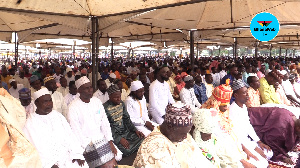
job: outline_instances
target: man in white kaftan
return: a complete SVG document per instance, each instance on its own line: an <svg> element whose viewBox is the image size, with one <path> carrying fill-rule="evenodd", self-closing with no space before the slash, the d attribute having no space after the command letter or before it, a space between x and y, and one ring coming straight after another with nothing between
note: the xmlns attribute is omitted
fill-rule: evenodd
<svg viewBox="0 0 300 168"><path fill-rule="evenodd" d="M93 96L101 100L102 104L109 100L109 96L107 92L107 86L105 80L101 79L100 78L97 82L97 87L98 87L97 91L93 94Z"/></svg>
<svg viewBox="0 0 300 168"><path fill-rule="evenodd" d="M143 94L144 94L144 87L141 81L133 81L131 84L130 91L131 89L131 95L129 95L125 101L126 109L130 116L130 119L135 126L137 130L141 132L147 137L151 132L157 124L153 122L151 122L149 118L148 113L146 102L146 100ZM140 101L139 98L143 98Z"/></svg>
<svg viewBox="0 0 300 168"><path fill-rule="evenodd" d="M157 75L157 79L153 82L151 84L149 88L149 111L152 116L155 123L162 124L164 120L165 110L166 106L170 103L175 103L175 102L172 95L170 91L169 85L166 81L168 80L167 72L170 70L166 67L159 69Z"/></svg>
<svg viewBox="0 0 300 168"><path fill-rule="evenodd" d="M55 165L61 168L66 168L73 167L71 168L81 167L76 160L80 160L84 163L83 167L88 167L87 163L84 162L83 151L78 141L74 135L69 125L64 116L63 116L58 112L52 109L51 105L49 105L45 98L48 95L52 105L51 97L49 94L48 90L45 88L36 92L33 96L34 100L43 101L38 103L43 104L49 112L42 113L38 112L39 105L37 105L37 109L36 113L30 113L23 130L25 135L30 142L34 145L39 153L43 167L47 168L51 167ZM37 103L37 101L34 102Z"/></svg>
<svg viewBox="0 0 300 168"><path fill-rule="evenodd" d="M63 95L59 92L57 90L57 86L53 77L51 76L47 77L44 80L45 87L49 90L49 94L51 95L53 103L53 110L55 110L59 112L64 116L67 117L67 105L65 104Z"/></svg>
<svg viewBox="0 0 300 168"><path fill-rule="evenodd" d="M19 99L19 92L18 94L19 90L22 90L20 89L24 88L23 84L17 84L16 80L14 79L10 79L9 82L11 86L11 89L10 87L9 92L14 98Z"/></svg>
<svg viewBox="0 0 300 168"><path fill-rule="evenodd" d="M247 101L249 97L248 96L247 88L245 86L244 82L241 80L237 80L232 83L233 94L236 99L236 101L231 104L229 108L229 117L231 121L233 126L232 130L235 135L241 143L244 146L254 155L260 160L256 161L250 162L251 163L259 168L267 167L268 163L267 160L260 156L263 154L269 159L273 156L273 153L270 149L268 152L269 147L261 142L254 129L250 123L250 120L248 114L247 108L245 104ZM257 151L259 150L263 150L263 151L260 155ZM239 106L242 104L242 107Z"/></svg>
<svg viewBox="0 0 300 168"><path fill-rule="evenodd" d="M69 106L68 116L68 120L73 131L76 136L79 140L81 147L83 150L87 147L90 142L101 139L105 139L112 144L113 139L111 131L110 124L108 120L103 106L101 102L98 98L94 97L90 98L88 103L83 101L80 96L73 100ZM87 85L91 85L91 84L87 77L84 76L77 80L75 83L79 93L83 94L79 92L83 89L83 91L90 88L83 88ZM118 161L122 159L122 153L115 147L117 150L117 154L114 158ZM92 97L92 91L91 94Z"/></svg>
<svg viewBox="0 0 300 168"><path fill-rule="evenodd" d="M190 106L192 114L193 113L195 113L201 106L201 105L198 100L195 94L193 86L194 86L194 81L192 76L189 75L184 78L184 82L186 83L185 87L180 91L180 99L182 103L186 103L185 104Z"/></svg>

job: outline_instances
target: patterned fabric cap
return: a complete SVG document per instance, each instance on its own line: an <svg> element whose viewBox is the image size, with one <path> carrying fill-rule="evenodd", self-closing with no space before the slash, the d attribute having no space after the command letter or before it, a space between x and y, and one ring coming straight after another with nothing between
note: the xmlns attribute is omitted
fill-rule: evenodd
<svg viewBox="0 0 300 168"><path fill-rule="evenodd" d="M116 85L111 85L107 90L108 94L111 95L111 94L116 92L120 92L120 91L119 87L115 84Z"/></svg>
<svg viewBox="0 0 300 168"><path fill-rule="evenodd" d="M27 99L31 98L31 93L30 89L26 88L23 88L17 92L19 92L19 99Z"/></svg>
<svg viewBox="0 0 300 168"><path fill-rule="evenodd" d="M32 83L38 80L39 80L38 76L34 75L33 74L30 78L30 83Z"/></svg>
<svg viewBox="0 0 300 168"><path fill-rule="evenodd" d="M195 112L194 117L194 123L195 129L203 133L205 133L209 134L213 133L214 127L215 129L215 124L213 118L212 113L210 109L200 109L199 111Z"/></svg>
<svg viewBox="0 0 300 168"><path fill-rule="evenodd" d="M232 92L232 88L228 85L224 84L222 85L221 85L217 87L214 89L212 94L215 98L217 100L221 102L222 103L229 103L232 96L233 90Z"/></svg>
<svg viewBox="0 0 300 168"><path fill-rule="evenodd" d="M241 88L245 87L245 86L244 82L240 79L236 80L234 80L231 87L232 87L232 90L235 91Z"/></svg>
<svg viewBox="0 0 300 168"><path fill-rule="evenodd" d="M186 82L194 79L193 78L193 77L189 75L188 75L184 77L184 82Z"/></svg>
<svg viewBox="0 0 300 168"><path fill-rule="evenodd" d="M90 82L90 80L85 76L80 77L78 80L75 81L76 88L79 89L80 87L81 86L85 84Z"/></svg>
<svg viewBox="0 0 300 168"><path fill-rule="evenodd" d="M180 102L176 102L176 103L168 105L166 109L165 120L167 123L168 124L175 126L177 126L184 127L193 125L192 118L191 109L184 104L183 104Z"/></svg>
<svg viewBox="0 0 300 168"><path fill-rule="evenodd" d="M54 80L53 76L49 76L49 77L44 78L44 83L45 85L48 81L53 80Z"/></svg>
<svg viewBox="0 0 300 168"><path fill-rule="evenodd" d="M101 139L103 140L92 141L86 148L83 154L84 157L89 167L93 168L98 167L106 163L115 157L111 150L109 143L105 139Z"/></svg>

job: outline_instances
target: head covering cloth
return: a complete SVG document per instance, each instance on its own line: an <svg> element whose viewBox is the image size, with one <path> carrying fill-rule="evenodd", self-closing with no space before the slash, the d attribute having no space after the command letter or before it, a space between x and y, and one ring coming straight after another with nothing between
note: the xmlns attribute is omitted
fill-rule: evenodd
<svg viewBox="0 0 300 168"><path fill-rule="evenodd" d="M136 91L144 87L144 86L141 81L135 81L131 82L130 92L131 91Z"/></svg>
<svg viewBox="0 0 300 168"><path fill-rule="evenodd" d="M44 83L45 85L48 81L53 80L54 80L53 76L47 76L49 77L45 77L44 79Z"/></svg>
<svg viewBox="0 0 300 168"><path fill-rule="evenodd" d="M45 95L49 94L50 96L50 93L48 89L47 88L43 88L39 90L35 92L34 92L32 96L34 101L35 101L42 96Z"/></svg>
<svg viewBox="0 0 300 168"><path fill-rule="evenodd" d="M120 92L120 91L119 87L115 84L113 85L111 85L107 90L108 95L110 95L116 92Z"/></svg>
<svg viewBox="0 0 300 168"><path fill-rule="evenodd" d="M19 99L27 99L31 98L31 93L30 89L26 88L22 88L22 89L18 91L19 95Z"/></svg>
<svg viewBox="0 0 300 168"><path fill-rule="evenodd" d="M179 102L178 102L171 105L171 104L167 106L166 110L165 119L166 123L169 125L180 127L184 127L193 125L192 118L191 110L190 107L186 106L186 105Z"/></svg>
<svg viewBox="0 0 300 168"><path fill-rule="evenodd" d="M76 88L79 89L80 87L81 86L85 84L90 82L90 81L86 76L82 76L82 77L75 81Z"/></svg>

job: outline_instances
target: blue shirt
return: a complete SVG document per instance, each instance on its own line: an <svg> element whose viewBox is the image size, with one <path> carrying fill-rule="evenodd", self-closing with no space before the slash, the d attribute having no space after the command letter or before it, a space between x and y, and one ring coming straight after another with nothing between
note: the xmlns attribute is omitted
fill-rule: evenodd
<svg viewBox="0 0 300 168"><path fill-rule="evenodd" d="M204 83L201 83L200 86L196 84L194 84L194 91L197 98L200 103L202 104L206 102L208 98L206 94L206 87Z"/></svg>

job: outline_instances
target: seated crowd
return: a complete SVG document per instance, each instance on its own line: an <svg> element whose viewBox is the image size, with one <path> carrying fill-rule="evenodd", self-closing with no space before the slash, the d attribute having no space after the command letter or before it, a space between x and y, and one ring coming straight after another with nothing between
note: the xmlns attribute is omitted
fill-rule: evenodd
<svg viewBox="0 0 300 168"><path fill-rule="evenodd" d="M300 64L296 59L268 58L244 58L236 61L226 58L215 58L197 59L193 68L187 60L181 61L169 58L131 61L117 60L109 63L102 60L95 75L92 75L92 68L88 61L77 60L73 61L41 60L29 63L21 62L18 66L6 65L1 66L0 111L0 167L60 168L89 167L111 168L120 167L154 168L158 167L183 168L267 168L273 163L296 165L297 159L293 159L289 152L298 150L297 146L300 135L300 78ZM121 162L132 156L136 158L129 163Z"/></svg>

